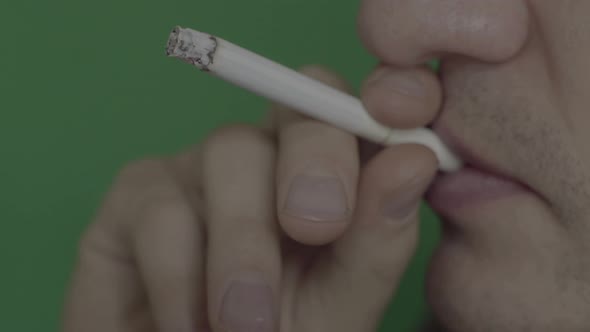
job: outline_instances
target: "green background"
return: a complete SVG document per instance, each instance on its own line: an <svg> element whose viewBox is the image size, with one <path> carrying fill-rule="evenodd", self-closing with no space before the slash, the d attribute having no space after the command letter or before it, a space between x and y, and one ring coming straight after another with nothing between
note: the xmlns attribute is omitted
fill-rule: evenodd
<svg viewBox="0 0 590 332"><path fill-rule="evenodd" d="M356 87L377 62L363 50L357 37L355 23L359 0L200 0L87 0L25 1L2 0L0 9L0 202L0 331L57 331L64 291L75 256L78 237L91 219L114 175L125 163L149 155L172 153L199 142L212 129L231 122L254 122L263 117L267 102L164 56L164 46L171 28L178 24L216 34L294 68L307 64L324 64L342 74ZM384 321L382 331L410 331L425 315L422 285L426 261L439 233L434 216L427 210L421 249ZM197 107L189 97L198 97L201 106Z"/></svg>

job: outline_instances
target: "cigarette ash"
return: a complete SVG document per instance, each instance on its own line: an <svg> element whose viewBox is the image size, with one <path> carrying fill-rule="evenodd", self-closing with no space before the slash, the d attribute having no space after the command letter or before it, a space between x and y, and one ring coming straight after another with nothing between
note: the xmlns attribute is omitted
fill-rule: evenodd
<svg viewBox="0 0 590 332"><path fill-rule="evenodd" d="M170 35L167 46L167 55L178 58L186 62L195 66L204 71L209 71L209 67L213 62L218 43L217 39L213 36L190 29L184 29L180 27L175 27Z"/></svg>

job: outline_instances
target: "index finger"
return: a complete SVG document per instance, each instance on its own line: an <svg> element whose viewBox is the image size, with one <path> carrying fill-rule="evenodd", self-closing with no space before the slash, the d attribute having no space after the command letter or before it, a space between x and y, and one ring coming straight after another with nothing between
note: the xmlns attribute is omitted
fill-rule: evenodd
<svg viewBox="0 0 590 332"><path fill-rule="evenodd" d="M277 210L281 226L290 237L303 244L319 245L331 242L339 237L347 228L350 222L356 199L356 185L359 169L359 157L357 140L355 136L335 127L299 114L283 107L277 106L274 111L277 115L279 152L277 166ZM347 84L337 76L319 67L305 67L303 73L341 90L348 90Z"/></svg>

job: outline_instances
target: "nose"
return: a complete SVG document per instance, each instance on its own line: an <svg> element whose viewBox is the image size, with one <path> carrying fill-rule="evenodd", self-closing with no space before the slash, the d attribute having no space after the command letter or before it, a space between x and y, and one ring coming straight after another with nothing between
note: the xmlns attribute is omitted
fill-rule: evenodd
<svg viewBox="0 0 590 332"><path fill-rule="evenodd" d="M517 54L527 40L529 21L529 13L525 0L363 0L358 21L360 37L367 48L382 61L389 64L406 65L423 63L436 57L443 57L450 54L471 57L487 62L503 62Z"/></svg>

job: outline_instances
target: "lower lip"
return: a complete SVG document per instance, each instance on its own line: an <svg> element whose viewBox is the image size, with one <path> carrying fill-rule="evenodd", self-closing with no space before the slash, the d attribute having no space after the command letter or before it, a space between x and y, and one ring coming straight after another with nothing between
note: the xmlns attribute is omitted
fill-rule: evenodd
<svg viewBox="0 0 590 332"><path fill-rule="evenodd" d="M427 198L432 208L443 215L449 216L460 210L477 207L497 200L528 192L527 188L516 182L471 167L467 167L457 172L441 174L434 182L428 193Z"/></svg>

